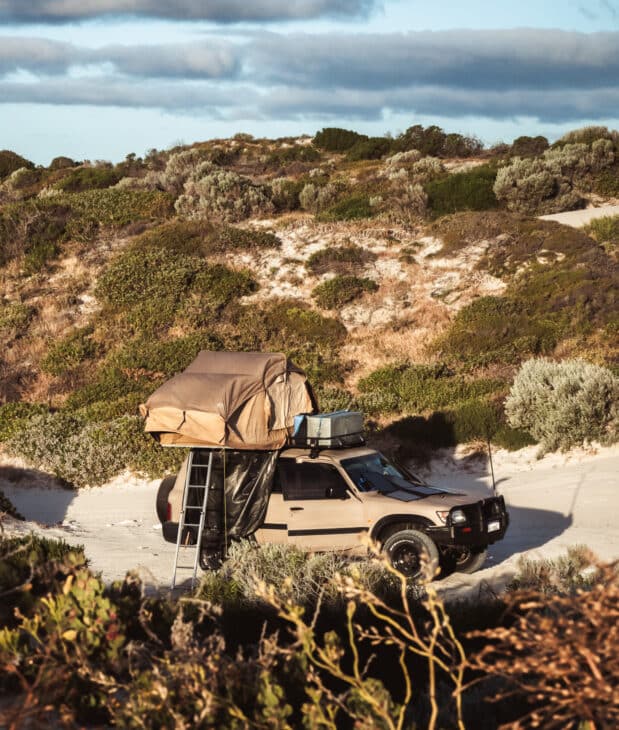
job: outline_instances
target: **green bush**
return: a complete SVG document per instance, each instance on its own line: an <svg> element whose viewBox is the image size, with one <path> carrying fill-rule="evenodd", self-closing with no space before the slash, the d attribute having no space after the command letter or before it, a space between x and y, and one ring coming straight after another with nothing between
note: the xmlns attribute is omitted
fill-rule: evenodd
<svg viewBox="0 0 619 730"><path fill-rule="evenodd" d="M592 220L588 225L586 229L588 233L592 234L596 241L604 246L610 252L616 250L619 245L619 215L604 217Z"/></svg>
<svg viewBox="0 0 619 730"><path fill-rule="evenodd" d="M345 152L351 149L356 143L364 141L369 138L365 135L359 134L353 131L340 128L324 128L316 134L312 143L319 148L331 152Z"/></svg>
<svg viewBox="0 0 619 730"><path fill-rule="evenodd" d="M376 255L370 251L353 244L344 246L325 248L311 254L306 263L306 266L310 272L316 275L321 275L329 272L353 275L364 269L366 265L376 260Z"/></svg>
<svg viewBox="0 0 619 730"><path fill-rule="evenodd" d="M567 132L558 141L554 143L553 147L561 147L570 144L582 143L590 145L599 140L606 140L615 143L619 143L619 133L614 130L610 130L604 126L599 126L591 125Z"/></svg>
<svg viewBox="0 0 619 730"><path fill-rule="evenodd" d="M393 141L384 137L370 137L370 138L358 141L348 150L346 157L348 161L373 160L380 159L384 156L389 153L392 147Z"/></svg>
<svg viewBox="0 0 619 730"><path fill-rule="evenodd" d="M266 165L270 168L285 166L295 162L306 163L313 163L321 161L321 153L312 145L304 145L294 144L287 147L283 147L276 149L269 153L266 159Z"/></svg>
<svg viewBox="0 0 619 730"><path fill-rule="evenodd" d="M0 442L10 439L23 425L31 416L44 414L49 412L48 407L41 404L20 401L18 402L11 402L0 405Z"/></svg>
<svg viewBox="0 0 619 730"><path fill-rule="evenodd" d="M424 155L439 157L467 157L479 154L483 150L483 145L477 138L464 136L456 133L447 134L438 126L432 125L425 128L418 124L411 127L397 137L394 142L394 148L398 151L418 150Z"/></svg>
<svg viewBox="0 0 619 730"><path fill-rule="evenodd" d="M11 334L18 337L24 334L26 331L35 311L31 306L18 302L3 303L0 299L0 335L4 335Z"/></svg>
<svg viewBox="0 0 619 730"><path fill-rule="evenodd" d="M182 371L189 365L201 350L213 350L221 348L221 343L215 338L205 333L197 332L189 335L168 340L157 340L150 338L140 338L130 341L119 350L109 356L107 363L121 371L144 371L149 374L169 377Z"/></svg>
<svg viewBox="0 0 619 730"><path fill-rule="evenodd" d="M15 171L22 168L30 169L34 169L34 164L16 153L8 150L0 150L0 180L6 178Z"/></svg>
<svg viewBox="0 0 619 730"><path fill-rule="evenodd" d="M482 396L497 392L503 387L503 381L488 379L467 381L463 378L455 375L444 365L406 365L391 365L379 369L359 381L360 400L365 411L372 414L399 413L419 413L453 407L460 403Z"/></svg>
<svg viewBox="0 0 619 730"><path fill-rule="evenodd" d="M255 306L239 307L230 314L234 327L225 343L226 349L256 351L281 351L289 355L295 363L306 371L311 382L317 385L341 379L341 365L338 358L338 351L346 336L346 328L338 319L324 316L317 312L307 308L303 302L294 300L271 300L259 308Z"/></svg>
<svg viewBox="0 0 619 730"><path fill-rule="evenodd" d="M607 197L619 197L619 164L615 163L615 165L599 173L593 183L593 190L596 194Z"/></svg>
<svg viewBox="0 0 619 730"><path fill-rule="evenodd" d="M6 444L7 453L17 455L71 485L77 487L101 485L127 468L152 478L177 471L183 458L182 450L160 448L151 437L144 433L142 419L137 416L123 416L107 422L88 422L76 415L63 412L34 415Z"/></svg>
<svg viewBox="0 0 619 730"><path fill-rule="evenodd" d="M373 292L378 289L378 285L371 279L352 276L348 276L336 275L335 277L324 282L313 289L312 296L320 307L327 309L338 309L344 305L360 297L366 292Z"/></svg>
<svg viewBox="0 0 619 730"><path fill-rule="evenodd" d="M277 212L292 211L297 210L301 207L300 199L300 195L305 185L304 180L294 180L282 178L271 181L272 201Z"/></svg>
<svg viewBox="0 0 619 730"><path fill-rule="evenodd" d="M28 200L28 201L6 205L0 212L0 266L25 254L25 269L29 273L39 270L47 261L58 254L60 243L66 239L68 220L70 212L66 205L60 205L52 200Z"/></svg>
<svg viewBox="0 0 619 730"><path fill-rule="evenodd" d="M510 148L510 153L512 156L525 157L534 157L543 154L549 147L549 143L547 138L543 136L536 136L534 137L523 135L514 140Z"/></svg>
<svg viewBox="0 0 619 730"><path fill-rule="evenodd" d="M485 296L477 299L459 311L446 334L438 339L436 346L443 355L457 362L464 363L471 367L487 365L492 362L518 363L526 354L539 354L552 352L564 332L564 326L555 318L548 317L528 311L523 302L501 297Z"/></svg>
<svg viewBox="0 0 619 730"><path fill-rule="evenodd" d="M73 193L88 190L109 188L119 182L122 176L119 172L113 169L104 167L82 167L72 170L56 184L56 188L65 192Z"/></svg>
<svg viewBox="0 0 619 730"><path fill-rule="evenodd" d="M49 166L49 170L61 170L74 167L79 164L71 158L64 156L58 156L53 158Z"/></svg>
<svg viewBox="0 0 619 730"><path fill-rule="evenodd" d="M395 451L399 459L413 459L419 462L427 462L431 455L432 450L452 448L460 444L491 441L494 445L513 451L535 443L534 439L523 430L511 428L506 422L502 406L497 401L480 398L474 398L456 405L452 408L437 411L427 416L407 416L392 423L377 435L387 439L390 444L395 443Z"/></svg>
<svg viewBox="0 0 619 730"><path fill-rule="evenodd" d="M271 190L268 186L256 183L249 178L229 170L224 170L210 165L198 167L193 175L185 182L182 193L176 201L175 208L178 214L188 219L214 219L227 222L235 222L259 215L264 215L273 212L274 208L271 198Z"/></svg>
<svg viewBox="0 0 619 730"><path fill-rule="evenodd" d="M545 451L564 450L593 441L612 444L619 439L619 378L605 368L577 359L555 362L543 358L529 360L522 365L516 376L505 405L506 413L511 426L528 430L540 443Z"/></svg>
<svg viewBox="0 0 619 730"><path fill-rule="evenodd" d="M131 190L111 188L99 190L88 190L77 193L64 193L53 198L60 204L68 206L72 213L67 226L69 236L78 240L90 240L100 228L118 229L138 221L158 221L171 217L173 212L172 199L168 194L158 191Z"/></svg>
<svg viewBox="0 0 619 730"><path fill-rule="evenodd" d="M43 371L55 376L59 376L72 371L83 362L94 358L97 354L98 348L92 337L94 329L91 325L75 330L51 346L41 361L40 366Z"/></svg>
<svg viewBox="0 0 619 730"><path fill-rule="evenodd" d="M371 217L374 213L368 195L352 195L341 200L329 207L319 214L318 219L326 221L342 221L363 219Z"/></svg>
<svg viewBox="0 0 619 730"><path fill-rule="evenodd" d="M498 207L498 201L494 193L493 188L496 176L496 169L491 165L483 165L464 172L455 173L444 177L431 180L425 184L424 189L428 196L428 204L433 216L437 217L463 210L488 210Z"/></svg>

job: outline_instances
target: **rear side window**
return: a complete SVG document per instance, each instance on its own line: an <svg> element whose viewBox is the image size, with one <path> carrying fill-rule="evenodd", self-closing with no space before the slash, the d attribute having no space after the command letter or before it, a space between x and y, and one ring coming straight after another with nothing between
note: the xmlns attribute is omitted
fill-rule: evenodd
<svg viewBox="0 0 619 730"><path fill-rule="evenodd" d="M326 464L302 462L297 464L293 459L279 461L278 469L278 478L282 487L284 500L303 500L335 498L340 499L344 496L347 487L346 483L335 467Z"/></svg>

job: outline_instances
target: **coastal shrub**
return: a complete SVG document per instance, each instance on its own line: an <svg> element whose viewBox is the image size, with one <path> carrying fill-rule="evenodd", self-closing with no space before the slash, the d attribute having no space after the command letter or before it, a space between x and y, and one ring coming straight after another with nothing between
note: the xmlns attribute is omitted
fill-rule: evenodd
<svg viewBox="0 0 619 730"><path fill-rule="evenodd" d="M121 175L118 171L107 167L79 167L72 170L55 185L56 188L65 192L81 192L87 190L108 188L119 182Z"/></svg>
<svg viewBox="0 0 619 730"><path fill-rule="evenodd" d="M13 172L5 179L0 184L0 200L16 201L23 200L30 197L37 192L37 188L41 175L42 170L22 167Z"/></svg>
<svg viewBox="0 0 619 730"><path fill-rule="evenodd" d="M615 143L619 143L619 131L611 130L604 126L591 125L569 131L552 145L557 148L569 144L582 143L590 145L599 140L606 140Z"/></svg>
<svg viewBox="0 0 619 730"><path fill-rule="evenodd" d="M196 332L185 336L162 340L155 340L151 338L139 338L132 340L110 355L107 361L108 365L115 367L122 371L144 372L159 378L172 376L184 370L193 360L201 350L214 350L222 348L218 339L204 332Z"/></svg>
<svg viewBox="0 0 619 730"><path fill-rule="evenodd" d="M443 364L435 365L405 364L384 366L359 381L358 388L361 394L360 399L366 412L376 414L394 413L419 413L452 407L459 403L495 392L503 387L502 381L490 379L481 379L470 381L456 375Z"/></svg>
<svg viewBox="0 0 619 730"><path fill-rule="evenodd" d="M27 331L28 325L34 314L35 310L30 306L20 302L13 302L5 303L0 300L0 335L11 335L14 337L20 337Z"/></svg>
<svg viewBox="0 0 619 730"><path fill-rule="evenodd" d="M334 203L339 193L339 188L334 184L329 183L322 185L314 183L308 183L304 185L299 194L299 204L302 209L310 212L319 213L327 208Z"/></svg>
<svg viewBox="0 0 619 730"><path fill-rule="evenodd" d="M370 263L376 260L376 254L354 244L344 246L324 248L311 254L306 263L307 268L313 275L321 275L328 272L353 275L362 270Z"/></svg>
<svg viewBox="0 0 619 730"><path fill-rule="evenodd" d="M298 365L306 371L311 382L318 385L328 382L336 382L340 380L342 367L338 357L338 351L346 336L346 328L337 318L325 316L307 307L305 303L297 300L271 300L260 307L252 306L241 306L231 312L231 316L234 326L224 343L227 349L253 351L283 351Z"/></svg>
<svg viewBox="0 0 619 730"><path fill-rule="evenodd" d="M92 337L94 329L90 324L72 332L60 340L52 344L41 361L40 366L42 371L53 375L59 376L72 371L82 363L95 357L98 350L97 346Z"/></svg>
<svg viewBox="0 0 619 730"><path fill-rule="evenodd" d="M53 201L28 200L23 202L11 203L0 209L0 266L24 256L24 265L27 273L38 271L48 260L55 257L60 249L60 244L67 238L67 228L70 210L67 206L58 204Z"/></svg>
<svg viewBox="0 0 619 730"><path fill-rule="evenodd" d="M33 169L35 164L14 152L9 150L0 150L0 181L7 177L20 168Z"/></svg>
<svg viewBox="0 0 619 730"><path fill-rule="evenodd" d="M54 198L59 205L66 205L72 210L67 226L67 234L76 240L89 241L96 235L100 228L117 229L139 221L160 221L170 217L173 211L172 200L169 195L160 191L129 190L111 188L98 190L88 190L77 193L64 193Z"/></svg>
<svg viewBox="0 0 619 730"><path fill-rule="evenodd" d="M619 164L615 163L612 167L607 168L598 174L593 181L592 190L597 194L606 197L619 197Z"/></svg>
<svg viewBox="0 0 619 730"><path fill-rule="evenodd" d="M18 401L16 402L10 402L0 405L0 442L10 439L22 426L31 416L44 414L48 412L49 408L43 404L31 403L24 401Z"/></svg>
<svg viewBox="0 0 619 730"><path fill-rule="evenodd" d="M271 189L267 186L255 183L249 178L228 170L200 166L184 184L183 191L175 203L175 208L178 214L187 218L212 218L224 221L233 222L260 215L272 213L274 208L271 198Z"/></svg>
<svg viewBox="0 0 619 730"><path fill-rule="evenodd" d="M616 250L619 245L619 215L614 216L608 216L592 220L586 227L586 231L594 237L597 242L601 244L610 252Z"/></svg>
<svg viewBox="0 0 619 730"><path fill-rule="evenodd" d="M370 137L363 140L357 141L353 146L349 148L346 155L346 159L350 161L371 160L380 159L391 151L393 141L384 137Z"/></svg>
<svg viewBox="0 0 619 730"><path fill-rule="evenodd" d="M505 404L508 421L512 426L525 429L540 442L544 451L564 450L593 441L604 443L614 443L619 437L619 378L603 367L578 359L572 359L556 362L541 358L529 360L522 365L516 376Z"/></svg>
<svg viewBox="0 0 619 730"><path fill-rule="evenodd" d="M424 188L428 198L428 204L433 216L437 217L463 210L486 210L498 207L498 201L493 191L493 187L496 176L496 169L490 165L483 165L464 172L455 173L447 176L431 180L425 184Z"/></svg>
<svg viewBox="0 0 619 730"><path fill-rule="evenodd" d="M292 145L277 148L271 151L266 158L265 163L269 168L276 168L285 166L295 162L302 163L312 163L319 162L322 157L320 152L312 145L306 145L292 144Z"/></svg>
<svg viewBox="0 0 619 730"><path fill-rule="evenodd" d="M408 174L411 181L416 184L425 183L433 179L441 176L445 173L445 169L442 163L438 158L430 156L426 156L411 164L408 168Z"/></svg>
<svg viewBox="0 0 619 730"><path fill-rule="evenodd" d="M556 317L545 317L536 312L528 311L523 302L508 298L489 296L485 296L477 299L460 310L456 315L446 334L438 338L436 345L439 352L455 362L466 363L469 367L482 366L492 362L516 363L528 354L545 354L552 351L563 334L564 326Z"/></svg>
<svg viewBox="0 0 619 730"><path fill-rule="evenodd" d="M515 139L512 144L509 151L512 156L523 157L534 157L543 154L549 147L549 143L546 137L539 135L535 137L524 135Z"/></svg>
<svg viewBox="0 0 619 730"><path fill-rule="evenodd" d="M424 155L439 157L467 157L479 154L483 150L483 145L476 137L466 136L456 133L447 133L441 128L435 125L431 125L427 127L418 124L410 127L394 140L394 147L399 151L418 150Z"/></svg>
<svg viewBox="0 0 619 730"><path fill-rule="evenodd" d="M338 201L319 214L318 219L325 221L342 221L364 219L372 216L374 211L370 203L369 195L352 195Z"/></svg>
<svg viewBox="0 0 619 730"><path fill-rule="evenodd" d="M387 198L385 207L389 216L397 222L410 223L425 215L427 211L428 201L428 196L422 185L405 183L403 186L399 185L395 185Z"/></svg>
<svg viewBox="0 0 619 730"><path fill-rule="evenodd" d="M32 416L5 444L8 453L21 457L38 468L51 473L68 484L77 487L100 485L128 468L152 478L178 469L182 456L173 450L160 449L150 436L144 433L142 419L137 416L123 416L107 422L89 422L77 415L60 411L60 412Z"/></svg>
<svg viewBox="0 0 619 730"><path fill-rule="evenodd" d="M50 161L49 170L61 170L74 167L79 164L71 158L64 156L57 156Z"/></svg>
<svg viewBox="0 0 619 730"><path fill-rule="evenodd" d="M360 297L366 292L373 292L377 290L378 286L372 279L361 277L341 275L336 275L335 277L324 282L313 289L312 296L320 307L327 309L338 309L348 303Z"/></svg>
<svg viewBox="0 0 619 730"><path fill-rule="evenodd" d="M324 128L315 135L313 140L313 144L320 149L331 152L345 152L349 150L356 144L364 141L369 138L365 135L359 134L353 131L340 128Z"/></svg>
<svg viewBox="0 0 619 730"><path fill-rule="evenodd" d="M292 211L299 209L301 207L300 196L301 192L306 184L301 180L296 180L284 178L279 178L271 181L271 195L273 204L277 212Z"/></svg>

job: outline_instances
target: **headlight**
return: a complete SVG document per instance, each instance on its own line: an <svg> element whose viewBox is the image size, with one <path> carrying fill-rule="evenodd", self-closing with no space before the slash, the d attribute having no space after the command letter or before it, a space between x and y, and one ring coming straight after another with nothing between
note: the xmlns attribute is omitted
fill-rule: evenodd
<svg viewBox="0 0 619 730"><path fill-rule="evenodd" d="M451 512L451 523L455 525L462 524L468 522L466 516L462 510L455 510Z"/></svg>

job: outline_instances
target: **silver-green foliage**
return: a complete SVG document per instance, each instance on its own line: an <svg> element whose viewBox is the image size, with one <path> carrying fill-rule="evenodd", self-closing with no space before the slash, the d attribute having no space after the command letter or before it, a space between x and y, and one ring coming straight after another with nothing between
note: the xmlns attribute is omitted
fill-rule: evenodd
<svg viewBox="0 0 619 730"><path fill-rule="evenodd" d="M340 552L308 553L295 546L289 545L266 544L261 546L249 541L242 541L231 546L227 560L217 574L206 573L201 586L201 596L217 602L220 583L235 584L238 597L246 601L256 601L261 583L274 585L279 595L285 595L302 606L321 597L327 600L335 600L340 596L337 581L333 580L336 575L353 576L359 584L373 591L388 589L397 585L397 581L381 561L375 558L352 560Z"/></svg>
<svg viewBox="0 0 619 730"><path fill-rule="evenodd" d="M540 443L543 451L564 450L593 441L609 444L617 441L619 437L619 378L606 368L578 359L572 359L556 362L543 358L529 360L522 365L515 378L505 404L506 415L510 426L528 431Z"/></svg>
<svg viewBox="0 0 619 730"><path fill-rule="evenodd" d="M128 468L150 476L159 475L166 471L165 456L162 449L144 434L142 420L136 416L123 416L107 422L90 422L69 413L59 412L34 415L3 445L8 453L21 457L40 470L48 472L76 487L93 486L102 484Z"/></svg>
<svg viewBox="0 0 619 730"><path fill-rule="evenodd" d="M592 177L615 163L616 156L614 144L609 139L599 139L590 144L576 142L549 149L540 157L523 159L516 157L507 165L499 169L494 186L495 196L507 205L508 209L530 214L559 212L577 207L582 201L581 191L590 189Z"/></svg>
<svg viewBox="0 0 619 730"><path fill-rule="evenodd" d="M218 168L211 163L205 162L198 166L184 184L183 192L176 201L175 207L179 215L192 219L208 219L213 218L224 221L233 222L242 220L252 216L272 213L274 208L271 198L271 191L269 187L259 184L253 183L251 179L231 171Z"/></svg>

